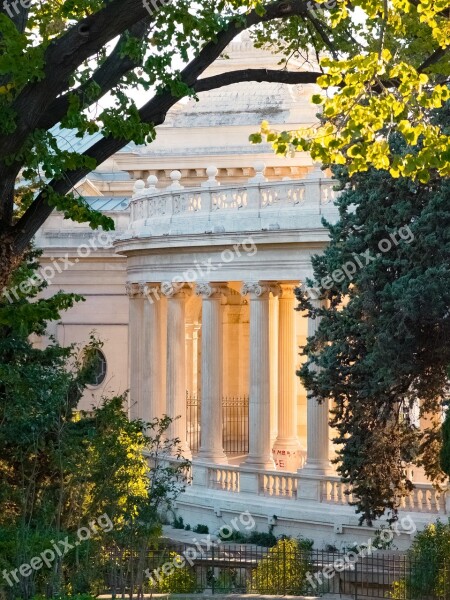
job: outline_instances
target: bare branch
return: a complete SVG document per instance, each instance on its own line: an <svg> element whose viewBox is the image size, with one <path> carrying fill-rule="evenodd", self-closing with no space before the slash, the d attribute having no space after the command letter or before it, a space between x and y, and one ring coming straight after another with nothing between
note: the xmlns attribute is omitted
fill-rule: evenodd
<svg viewBox="0 0 450 600"><path fill-rule="evenodd" d="M312 84L316 83L318 78L324 74L320 72L295 72L284 70L254 69L247 69L224 73L210 77L199 79L193 88L198 93L238 83L252 81L259 82L272 82L286 84Z"/></svg>

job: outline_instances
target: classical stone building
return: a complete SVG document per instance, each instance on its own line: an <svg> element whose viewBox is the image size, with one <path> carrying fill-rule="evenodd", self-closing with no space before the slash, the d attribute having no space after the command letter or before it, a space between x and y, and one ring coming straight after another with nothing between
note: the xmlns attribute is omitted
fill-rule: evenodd
<svg viewBox="0 0 450 600"><path fill-rule="evenodd" d="M321 544L349 545L356 540L367 540L368 532L361 528L330 462L334 454L328 422L328 407L309 399L294 372L303 359L299 349L318 324L295 310L294 288L311 275L311 256L323 249L329 239L321 219L336 220L333 183L307 155L297 154L293 158L276 157L269 146L251 146L247 140L265 118L274 126L290 129L315 123L315 108L309 104L312 87L248 83L202 94L199 101L180 102L159 129L156 141L150 147L127 146L76 187L94 207L107 213L117 225L113 236L98 233L53 213L37 237L50 283L47 294L62 288L86 297L48 330L61 344L76 343L82 348L94 330L104 343L102 368L82 402L85 410L105 396L129 390L131 416L149 419L166 413L175 418L170 434L180 438L186 456L193 458L193 482L177 502L177 510L189 524L207 523L213 531L244 510L251 510L261 531L273 524L275 533L303 534ZM207 75L223 70L276 65L278 57L254 48L247 39L232 44L225 59L219 60ZM418 526L447 511L445 497L421 482L403 508L413 513ZM396 542L399 547L408 543L408 535L402 534ZM77 142L66 132L60 132L70 146Z"/></svg>

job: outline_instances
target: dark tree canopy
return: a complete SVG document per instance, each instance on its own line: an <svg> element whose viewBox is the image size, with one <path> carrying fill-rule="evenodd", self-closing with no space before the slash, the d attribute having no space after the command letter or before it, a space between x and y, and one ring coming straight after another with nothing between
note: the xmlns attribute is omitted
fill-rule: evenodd
<svg viewBox="0 0 450 600"><path fill-rule="evenodd" d="M445 403L450 351L450 181L435 176L426 185L403 178L393 179L388 172L372 170L365 174L358 174L349 179L345 170L339 171L338 178L345 190L338 199L340 218L337 224L329 227L331 242L324 254L313 259L315 280L309 283L325 304L311 303L305 290L299 291L300 307L322 318L317 334L309 340L305 350L309 360L299 372L308 390L321 401L332 399L332 424L338 431L338 470L344 480L350 483L358 500L357 509L361 514L361 520L369 523L387 511L395 518L399 499L413 489L404 466L410 463L421 465L432 480L439 483L444 477L439 460L441 441L442 411ZM394 140L398 153L411 150ZM440 118L440 123L449 123L449 109Z"/></svg>

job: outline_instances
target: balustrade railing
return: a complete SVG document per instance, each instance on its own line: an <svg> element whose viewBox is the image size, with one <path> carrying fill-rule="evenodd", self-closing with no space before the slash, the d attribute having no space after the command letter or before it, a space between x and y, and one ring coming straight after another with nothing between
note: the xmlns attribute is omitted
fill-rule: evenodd
<svg viewBox="0 0 450 600"><path fill-rule="evenodd" d="M171 219L189 215L193 216L220 215L250 213L251 211L260 215L273 213L280 214L280 210L293 209L320 215L327 205L331 206L337 195L335 188L335 181L324 176L318 167L304 179L276 181L268 182L264 176L264 165L255 165L256 175L247 182L233 185L221 186L212 174L215 167L209 167L210 177L201 187L185 188L180 184L181 174L178 170L171 173L172 184L164 189L157 188L157 179L154 175L148 178L148 188L143 180L136 181L133 197L130 204L130 228L155 225L158 220Z"/></svg>
<svg viewBox="0 0 450 600"><path fill-rule="evenodd" d="M445 514L446 512L445 494L431 486L424 484L415 484L415 487L409 496L401 498L400 505L400 509L409 511L430 513Z"/></svg>
<svg viewBox="0 0 450 600"><path fill-rule="evenodd" d="M210 467L208 470L208 486L213 489L217 489L232 492L240 492L240 473L238 468L228 467Z"/></svg>
<svg viewBox="0 0 450 600"><path fill-rule="evenodd" d="M295 474L272 472L266 472L259 475L259 486L260 494L265 496L286 498L291 499L296 498L297 494L298 476Z"/></svg>
<svg viewBox="0 0 450 600"><path fill-rule="evenodd" d="M255 486L253 493L263 496L277 499L296 500L301 498L299 493L302 483L302 472L292 473L277 471L255 472ZM399 506L400 510L411 512L420 512L434 514L447 514L445 493L435 489L429 484L417 484L410 495L402 499ZM212 489L230 492L241 492L241 477L244 472L247 478L251 470L245 466L227 466L209 466L207 486ZM317 500L322 503L330 504L347 505L355 500L350 487L335 476L327 476L320 482L320 496Z"/></svg>

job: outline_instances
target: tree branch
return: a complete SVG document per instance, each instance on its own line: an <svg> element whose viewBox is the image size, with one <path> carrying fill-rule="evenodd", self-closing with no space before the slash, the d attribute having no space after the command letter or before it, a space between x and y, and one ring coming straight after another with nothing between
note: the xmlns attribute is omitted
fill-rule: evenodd
<svg viewBox="0 0 450 600"><path fill-rule="evenodd" d="M307 4L302 0L283 1L267 5L265 14L261 16L256 11L252 11L245 19L234 26L230 26L219 33L215 42L209 42L181 73L181 81L193 90L197 84L205 86L212 85L213 78L206 78L203 84L198 79L204 72L222 53L229 44L239 33L256 24L278 18L302 14L307 14ZM46 191L39 194L27 211L13 228L14 240L14 250L19 253L23 251L35 233L53 211L53 207L48 205L46 199ZM139 114L142 121L156 125L163 123L170 108L179 101L167 90L161 94L158 94L139 110ZM127 144L129 140L104 138L92 146L84 155L92 157L99 165ZM57 194L65 194L73 188L76 183L91 171L86 168L66 172L63 179L51 182L50 186ZM258 81L263 81L263 70L254 70ZM225 79L219 77L216 81L216 85L226 85ZM233 78L243 77L230 73L229 82L234 83ZM272 80L276 82L275 76L272 71L267 71ZM278 77L288 78L286 73ZM302 77L307 75L303 72Z"/></svg>
<svg viewBox="0 0 450 600"><path fill-rule="evenodd" d="M423 72L425 70L438 62L448 53L449 47L444 48L438 48L422 63L418 69L419 72Z"/></svg>
<svg viewBox="0 0 450 600"><path fill-rule="evenodd" d="M13 3L8 1L1 4L0 7L0 13L8 17L14 24L19 33L23 33L25 31L28 21L29 14L30 8L22 6L20 2L15 3L13 8Z"/></svg>
<svg viewBox="0 0 450 600"><path fill-rule="evenodd" d="M45 53L44 77L40 80L28 83L10 107L18 116L16 129L14 133L0 137L0 159L16 152L21 148L28 135L36 128L43 110L61 93L67 88L69 78L83 62L97 52L107 43L140 21L148 19L149 15L141 0L111 0L107 6L94 14L84 19L55 41L51 43Z"/></svg>
<svg viewBox="0 0 450 600"><path fill-rule="evenodd" d="M193 87L194 90L199 93L238 83L254 81L259 83L264 82L272 82L284 84L314 84L323 73L317 72L295 72L284 70L254 69L247 69L224 73L210 77L199 79Z"/></svg>
<svg viewBox="0 0 450 600"><path fill-rule="evenodd" d="M128 73L132 70L140 66L139 62L127 56L121 56L123 42L128 39L128 35L137 39L142 40L148 30L150 19L140 21L140 22L131 27L129 31L121 36L114 49L89 80L77 88L56 99L48 108L42 116L38 123L37 128L42 129L49 129L61 121L67 113L69 106L69 99L74 96L79 98L81 103L82 108L85 108L105 95ZM95 98L90 97L88 102L86 102L86 92L94 82L99 88Z"/></svg>

